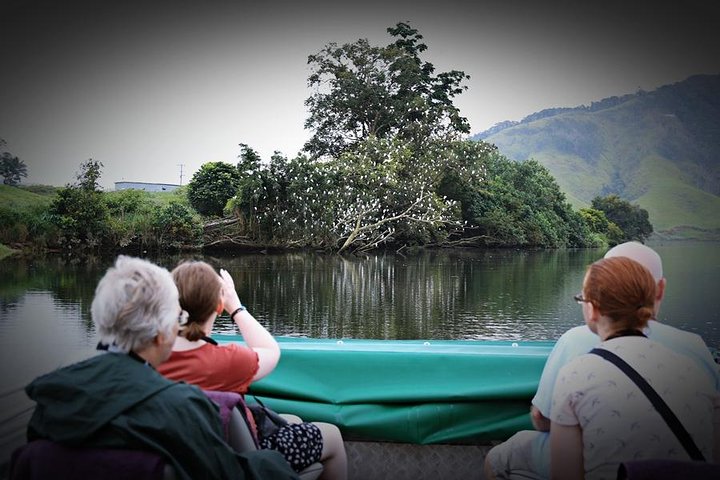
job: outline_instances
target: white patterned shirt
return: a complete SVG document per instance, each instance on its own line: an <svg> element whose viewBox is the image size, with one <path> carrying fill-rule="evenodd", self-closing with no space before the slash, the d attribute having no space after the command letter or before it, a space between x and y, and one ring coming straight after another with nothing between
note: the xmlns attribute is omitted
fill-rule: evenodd
<svg viewBox="0 0 720 480"><path fill-rule="evenodd" d="M597 355L587 354L578 357L561 369L554 388L551 421L567 426L580 425L582 431L585 478L615 480L620 462L628 460L657 458L689 460L688 454L645 395L626 374L613 364ZM598 345L619 356L641 374L663 399L688 431L706 459L712 462L713 446L713 415L720 413L720 399L715 389L714 381L689 358L677 354L660 344L643 337L627 336L609 340Z"/></svg>

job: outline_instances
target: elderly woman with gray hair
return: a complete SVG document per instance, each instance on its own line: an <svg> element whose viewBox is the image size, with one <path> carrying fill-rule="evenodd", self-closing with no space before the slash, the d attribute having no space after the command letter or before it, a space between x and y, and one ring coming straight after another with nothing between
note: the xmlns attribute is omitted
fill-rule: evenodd
<svg viewBox="0 0 720 480"><path fill-rule="evenodd" d="M154 370L168 358L179 329L187 320L187 315L180 307L177 290L169 271L142 259L120 256L99 282L91 308L91 314L105 352L94 357L39 377L26 387L26 394L38 404L28 425L28 440L48 439L60 444L77 447L106 447L155 451L165 457L179 479L297 478L280 454L272 451L261 451L238 455L225 443L217 408L197 387L170 381Z"/></svg>

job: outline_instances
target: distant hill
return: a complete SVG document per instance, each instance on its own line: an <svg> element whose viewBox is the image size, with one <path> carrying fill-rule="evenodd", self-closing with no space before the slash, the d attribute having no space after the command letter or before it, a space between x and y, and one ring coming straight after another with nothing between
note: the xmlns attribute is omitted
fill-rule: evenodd
<svg viewBox="0 0 720 480"><path fill-rule="evenodd" d="M661 87L653 91L603 99L588 106L542 110L517 122L503 122L471 138L495 144L504 155L513 160L535 159L547 167L575 208L587 206L594 196L614 193L646 209L657 232L673 235L720 234L720 75L698 75L677 83Z"/></svg>

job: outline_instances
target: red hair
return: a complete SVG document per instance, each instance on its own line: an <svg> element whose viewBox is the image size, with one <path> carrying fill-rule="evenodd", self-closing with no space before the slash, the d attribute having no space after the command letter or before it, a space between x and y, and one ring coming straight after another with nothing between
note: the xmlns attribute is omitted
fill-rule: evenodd
<svg viewBox="0 0 720 480"><path fill-rule="evenodd" d="M627 257L612 257L599 260L589 266L585 280L583 291L584 298L594 305L602 315L609 317L612 321L622 323L624 328L635 329L645 328L649 319L653 316L657 285L650 271L639 263Z"/></svg>

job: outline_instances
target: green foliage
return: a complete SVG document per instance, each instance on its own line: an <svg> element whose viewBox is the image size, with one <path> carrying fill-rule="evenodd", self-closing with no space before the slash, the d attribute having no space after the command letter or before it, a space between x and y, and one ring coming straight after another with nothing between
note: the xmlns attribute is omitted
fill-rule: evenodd
<svg viewBox="0 0 720 480"><path fill-rule="evenodd" d="M198 219L194 217L189 208L177 202L172 202L159 210L158 209L152 218L152 222L156 235L158 247L168 247L180 248L190 246L197 246L201 238L202 232L202 227Z"/></svg>
<svg viewBox="0 0 720 480"><path fill-rule="evenodd" d="M482 185L460 185L453 183L455 191L446 186L444 190L462 202L463 219L468 223L464 236L473 237L478 244L503 246L554 247L578 247L587 245L589 232L581 217L568 204L554 179L542 165L533 161L515 162L495 153L486 159L487 181Z"/></svg>
<svg viewBox="0 0 720 480"><path fill-rule="evenodd" d="M163 192L151 193L138 190L129 189L104 194L104 199L110 214L108 243L124 249L155 250L187 248L194 248L199 245L202 233L202 222L192 211L186 199L175 192L167 193Z"/></svg>
<svg viewBox="0 0 720 480"><path fill-rule="evenodd" d="M26 228L22 222L22 216L19 212L0 205L0 224L4 226L0 231L0 243L8 243L21 242L25 241L27 234Z"/></svg>
<svg viewBox="0 0 720 480"><path fill-rule="evenodd" d="M87 161L82 163L79 171L76 175L76 181L75 186L86 191L100 191L99 178L101 177L103 164L97 160L89 159Z"/></svg>
<svg viewBox="0 0 720 480"><path fill-rule="evenodd" d="M187 197L193 208L202 215L211 216L221 216L228 200L234 196L238 190L241 174L235 166L222 162L210 162L204 164L193 176L187 187Z"/></svg>
<svg viewBox="0 0 720 480"><path fill-rule="evenodd" d="M637 205L633 205L629 202L620 198L616 195L611 195L604 197L595 197L592 201L592 207L603 212L609 221L615 224L622 231L622 237L617 243L634 240L644 242L653 231L653 228L650 222L647 210L641 208Z"/></svg>
<svg viewBox="0 0 720 480"><path fill-rule="evenodd" d="M51 196L55 195L56 191L57 191L58 187L50 185L41 185L35 184L37 185L19 185L18 188L25 191L33 193L39 195L47 196Z"/></svg>
<svg viewBox="0 0 720 480"><path fill-rule="evenodd" d="M388 243L407 245L420 245L443 241L446 237L448 229L460 227L455 201L439 196L437 190L442 178L450 172L476 182L482 181L483 171L469 159L455 153L468 145L461 142L447 144L435 143L425 150L415 150L410 142L399 139L379 139L372 136L365 141L358 144L354 150L345 152L338 160L327 164L332 176L339 179L336 190L332 192L335 206L333 231L341 241L339 245L341 251L352 247L357 252Z"/></svg>
<svg viewBox="0 0 720 480"><path fill-rule="evenodd" d="M61 234L60 244L66 248L93 249L101 246L101 242L108 229L108 210L103 200L101 192L90 190L75 186L68 186L58 190L57 195L50 207L50 213L53 219L53 223L59 230Z"/></svg>
<svg viewBox="0 0 720 480"><path fill-rule="evenodd" d="M371 46L366 38L340 47L330 42L318 53L307 58L312 70L307 83L315 92L305 101L310 113L305 123L306 128L314 130L314 134L305 145L305 150L315 157L327 156L335 158L370 137L381 139L394 138L420 146L437 139L457 138L459 134L469 133L469 124L453 103L453 98L467 88L461 86L462 81L469 77L459 70L435 74L433 64L421 60L420 56L427 48L417 30L403 22L386 30L396 41L384 47Z"/></svg>
<svg viewBox="0 0 720 480"><path fill-rule="evenodd" d="M98 182L101 175L102 163L94 160L90 159L81 164L80 170L76 177L76 183L59 189L49 208L51 223L56 227L60 235L59 242L62 247L82 250L95 249L100 247L109 227L108 209L104 201Z"/></svg>
<svg viewBox="0 0 720 480"><path fill-rule="evenodd" d="M58 234L57 230L50 221L48 210L52 197L33 193L26 187L12 187L0 184L0 223L3 227L0 231L0 242L11 244L32 242L35 246L42 247L55 244ZM56 189L52 188L53 195Z"/></svg>
<svg viewBox="0 0 720 480"><path fill-rule="evenodd" d="M3 182L6 185L13 186L18 185L23 177L27 177L27 166L16 156L11 155L9 152L3 152L0 158L0 176L4 177Z"/></svg>
<svg viewBox="0 0 720 480"><path fill-rule="evenodd" d="M435 240L438 227L451 220L448 206L434 194L432 182L438 174L429 167L411 174L409 167L420 162L413 161L411 149L398 140L380 140L372 137L358 145L354 152L347 152L336 160L321 162L302 156L289 160L276 152L268 166L260 166L242 179L238 194L229 204L241 220L241 234L268 243L346 249L351 247L355 250L370 248L402 238L402 243L419 243L412 236Z"/></svg>
<svg viewBox="0 0 720 480"><path fill-rule="evenodd" d="M268 165L259 165L249 172L241 180L237 195L229 203L230 210L234 211L241 219L241 233L265 243L274 244L286 243L301 246L323 246L330 242L330 231L332 227L332 218L328 217L333 199L330 192L334 190L334 182L338 180L329 176L325 164L313 162L302 155L290 161L276 151Z"/></svg>
<svg viewBox="0 0 720 480"><path fill-rule="evenodd" d="M26 210L35 206L38 205L48 206L50 204L52 197L31 192L24 186L20 186L14 187L0 184L0 205L13 209L22 210Z"/></svg>
<svg viewBox="0 0 720 480"><path fill-rule="evenodd" d="M714 100L720 97L720 75L698 75L677 83L661 87L651 92L615 97L572 109L555 109L542 115L534 114L519 122L510 122L475 137L496 144L503 154L514 160L536 159L548 168L576 208L589 206L594 197L614 194L631 201L649 212L654 230L670 234L685 229L691 231L720 229L720 188L720 143L716 141L720 127L720 103Z"/></svg>
<svg viewBox="0 0 720 480"><path fill-rule="evenodd" d="M592 208L584 208L579 211L580 215L590 231L594 236L593 246L609 246L616 245L623 242L624 235L622 230L613 222L609 220L603 211ZM602 245L594 245L598 241Z"/></svg>
<svg viewBox="0 0 720 480"><path fill-rule="evenodd" d="M261 159L258 153L253 149L246 144L242 143L238 145L241 147L241 153L239 156L240 160L237 165L238 171L242 174L247 174L253 171L258 169L261 163Z"/></svg>
<svg viewBox="0 0 720 480"><path fill-rule="evenodd" d="M558 247L577 247L592 244L606 244L601 237L593 237L581 215L573 211L547 170L536 162L513 162L497 154L493 146L481 142L459 141L446 143L435 142L419 153L410 142L370 137L336 159L322 162L301 156L290 161L276 153L270 163L243 177L238 195L228 204L240 219L238 235L270 244L323 247L358 252L386 245L422 245L444 243L449 235L463 245Z"/></svg>
<svg viewBox="0 0 720 480"><path fill-rule="evenodd" d="M29 188L19 188L0 185L0 222L4 226L0 231L0 241L10 245L21 244L37 249L62 247L89 254L101 249L109 251L122 250L142 251L164 249L195 248L200 244L202 233L202 221L192 211L182 189L174 192L151 193L138 190L126 190L106 192L87 190L80 186L83 179L78 183L57 189L44 187L40 189L45 195L31 193Z"/></svg>
<svg viewBox="0 0 720 480"><path fill-rule="evenodd" d="M139 212L142 206L148 202L150 197L148 193L141 190L127 189L113 192L107 192L104 198L106 205L111 216L115 217L124 218L129 215L132 215Z"/></svg>

